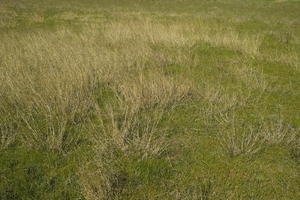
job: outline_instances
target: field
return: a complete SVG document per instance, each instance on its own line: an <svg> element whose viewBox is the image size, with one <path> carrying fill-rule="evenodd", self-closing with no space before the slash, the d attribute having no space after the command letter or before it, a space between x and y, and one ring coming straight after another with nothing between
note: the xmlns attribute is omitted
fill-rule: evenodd
<svg viewBox="0 0 300 200"><path fill-rule="evenodd" d="M296 0L17 0L0 0L0 200L191 200L300 200L300 2Z"/></svg>

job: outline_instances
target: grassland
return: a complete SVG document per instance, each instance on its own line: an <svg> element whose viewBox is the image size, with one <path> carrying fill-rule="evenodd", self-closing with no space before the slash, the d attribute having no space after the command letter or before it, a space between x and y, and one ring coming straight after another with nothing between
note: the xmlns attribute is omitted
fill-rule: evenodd
<svg viewBox="0 0 300 200"><path fill-rule="evenodd" d="M127 0L22 0L18 1L0 0L0 200L56 199L105 200L200 200L296 200L300 199L300 12L300 2L295 0Z"/></svg>

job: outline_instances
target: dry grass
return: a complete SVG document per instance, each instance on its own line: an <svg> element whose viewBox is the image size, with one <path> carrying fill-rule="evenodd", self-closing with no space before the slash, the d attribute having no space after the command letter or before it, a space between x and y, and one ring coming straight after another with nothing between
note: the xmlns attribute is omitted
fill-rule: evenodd
<svg viewBox="0 0 300 200"><path fill-rule="evenodd" d="M248 55L253 56L257 56L259 53L259 48L261 44L261 37L257 35L252 36L250 35L242 35L232 30L214 30L212 31L208 29L201 34L200 39L204 41L209 43L214 46L221 47L229 48L230 49L240 51Z"/></svg>
<svg viewBox="0 0 300 200"><path fill-rule="evenodd" d="M225 152L231 157L242 155L251 155L257 153L262 150L263 147L260 141L261 141L261 136L251 128L248 130L243 130L243 132L238 132L234 126L232 129L220 137L220 143Z"/></svg>
<svg viewBox="0 0 300 200"><path fill-rule="evenodd" d="M297 140L298 130L291 127L288 123L283 123L282 119L274 120L262 120L257 124L249 125L245 126L247 123L237 123L235 119L227 116L220 121L221 132L218 138L224 151L231 157L242 155L253 155L270 146L278 145L282 145L288 147L293 146L292 153L295 153L297 148Z"/></svg>
<svg viewBox="0 0 300 200"><path fill-rule="evenodd" d="M167 107L172 106L178 102L180 102L187 98L191 95L191 83L187 81L183 80L179 80L171 77L166 77L166 76L156 72L157 73L151 73L146 75L138 74L137 77L127 77L130 79L120 83L116 89L116 93L119 94L119 98L123 98L127 105L131 105L133 107L137 110L144 109L152 109L157 107L163 109Z"/></svg>
<svg viewBox="0 0 300 200"><path fill-rule="evenodd" d="M289 146L290 145L294 142L297 141L297 135L299 134L299 130L296 129L292 127L289 123L285 122L281 119L279 119L277 120L266 123L265 121L263 135L264 139L268 145L276 145L281 144Z"/></svg>
<svg viewBox="0 0 300 200"><path fill-rule="evenodd" d="M300 139L299 132L298 130L298 134L295 139L289 146L291 157L298 162L300 161Z"/></svg>
<svg viewBox="0 0 300 200"><path fill-rule="evenodd" d="M269 123L262 122L258 125L236 123L232 117L233 113L244 108L256 108L265 92L269 90L270 86L265 75L242 61L235 63L229 62L229 67L223 70L239 85L232 87L221 83L217 78L212 80L200 75L197 88L189 75L188 70L201 62L192 50L199 45L207 44L236 51L246 57L260 57L261 35L240 33L215 24L211 26L199 20L187 23L186 21L164 22L153 21L146 17L141 16L137 19L121 20L100 24L84 25L83 30L76 32L70 29L64 28L51 32L38 30L26 33L9 32L1 33L0 44L0 149L3 150L16 143L28 148L60 152L68 152L71 147L83 138L87 140L93 152L93 159L80 168L79 180L84 198L92 200L97 199L101 200L116 199L122 176L115 168L120 155L124 158L137 154L140 160L161 156L168 146L168 129L161 127L162 119L167 112L195 97L197 102L205 103L202 114L209 124L218 124L218 139L222 148L230 157L256 154L266 147L274 145L292 145L291 153L295 157L299 157L299 146L297 138L297 130L279 120ZM55 16L53 20L74 20L81 16L72 12L65 12ZM201 194L195 194L195 198L208 199L212 186L208 183L199 189ZM298 67L298 57L290 54L276 59ZM166 71L169 66L186 67L184 75L172 75ZM0 15L0 27L14 27L15 20ZM33 23L45 23L45 17L38 15L30 15L26 17ZM112 93L105 96L104 91L108 90ZM77 134L73 127L78 127Z"/></svg>
<svg viewBox="0 0 300 200"><path fill-rule="evenodd" d="M175 60L168 53L164 53L158 57L156 51L150 46L157 42L162 42L165 46L169 45L166 39L166 32L170 30L162 25L155 25L158 32L152 33L143 41L139 41L152 27L147 24L142 32L135 32L128 30L128 34L113 34L113 38L108 36L113 32L123 29L118 23L103 29L99 27L89 27L82 33L77 34L66 29L62 29L53 33L43 32L38 32L20 36L18 33L4 35L1 40L3 44L0 48L1 62L1 97L1 105L9 109L1 109L3 115L10 115L12 110L16 110L16 116L25 128L20 136L22 143L33 148L38 148L62 151L75 140L68 129L72 126L85 121L94 113L99 86L104 84L114 89L116 95L121 101L124 108L128 107L135 112L142 109L171 107L187 98L191 93L191 84L183 79L167 77L159 66L162 60L166 63L183 62L180 56ZM147 126L144 132L153 132L149 129L152 125ZM125 133L127 126L117 131ZM135 123L137 119L132 119L126 123ZM183 57L190 56L182 50ZM138 138L142 143L146 142L144 138ZM174 37L171 41L178 41ZM162 72L152 72L157 70ZM134 35L134 37L127 36Z"/></svg>
<svg viewBox="0 0 300 200"><path fill-rule="evenodd" d="M145 41L139 41L144 35L131 38L118 38L116 33L114 38L109 37L111 29L102 29L98 26L87 27L83 33L76 33L63 29L52 33L46 32L37 32L21 35L17 33L4 35L1 39L2 44L0 48L1 68L0 78L1 82L1 116L14 116L17 122L17 126L9 126L3 119L1 127L1 149L6 148L17 139L24 146L35 149L45 149L51 151L66 152L83 137L89 139L95 152L93 163L82 167L82 171L79 175L83 194L88 199L108 199L114 192L115 173L105 169L113 166L106 164L117 158L114 154L114 149L128 155L135 153L140 155L142 159L160 155L167 147L166 130L159 128L159 124L165 111L188 99L191 94L191 84L182 77L172 77L164 74L163 65L185 62L190 56L186 51L177 50L178 57L163 50L160 55L152 48L154 35L158 36L164 45L169 45L165 35L164 26L160 25L161 31L153 34ZM117 100L117 105L109 104L104 108L98 106L98 99L106 98L99 95L103 88L112 90ZM73 132L72 127L91 123L92 128L79 135ZM147 110L152 110L149 115L143 114ZM106 158L99 158L104 154Z"/></svg>
<svg viewBox="0 0 300 200"><path fill-rule="evenodd" d="M268 81L265 74L254 69L254 67L247 65L242 62L240 63L234 63L233 66L229 67L230 70L232 74L248 88L252 90L259 90L262 94L271 88L270 83L270 81Z"/></svg>
<svg viewBox="0 0 300 200"><path fill-rule="evenodd" d="M258 35L242 35L233 30L229 30L219 26L206 24L201 21L190 23L162 24L147 20L143 22L139 21L113 23L106 26L106 37L111 41L119 43L121 41L140 41L149 42L153 45L162 45L170 47L191 47L200 41L204 41L214 46L228 48L234 50L240 51L248 55L255 56L259 54L259 49L261 42L261 37Z"/></svg>
<svg viewBox="0 0 300 200"><path fill-rule="evenodd" d="M289 66L297 70L299 70L300 68L300 59L299 54L298 54L294 52L290 52L288 53L277 53L273 56L269 57L268 60L273 61L275 61Z"/></svg>
<svg viewBox="0 0 300 200"><path fill-rule="evenodd" d="M104 28L108 30L104 34L108 39L110 41L118 43L128 40L132 42L137 41L150 43L152 45L162 45L170 47L185 47L192 46L196 42L195 37L191 32L187 32L185 28L187 28L185 24L177 23L179 24L167 24L155 23L147 20L145 21L120 22L109 24Z"/></svg>
<svg viewBox="0 0 300 200"><path fill-rule="evenodd" d="M7 38L11 48L7 47L2 67L3 73L3 90L6 95L2 103L17 111L17 115L22 122L26 125L28 131L24 131L22 135L24 142L31 146L59 150L63 150L63 141L67 136L65 135L67 127L78 120L83 120L95 103L92 96L96 81L92 79L92 70L81 67L84 61L72 53L79 46L67 46L67 42L57 46L53 40L65 37L64 32L54 35L49 35L45 38L44 34L38 34L21 39L14 43L12 37ZM20 45L24 48L14 49Z"/></svg>
<svg viewBox="0 0 300 200"><path fill-rule="evenodd" d="M107 121L103 123L102 129L103 133L102 134L106 135L106 138L110 138L111 143L113 143L117 148L126 153L129 154L133 152L141 154L141 158L158 155L165 150L165 140L163 139L165 136L165 130L159 129L159 124L163 115L163 111L158 111L154 112L148 116L144 113L139 114L134 111L129 107L124 108L124 104L121 104L122 107L118 109L118 113L116 113L111 109L107 111L109 115ZM102 139L96 136L96 143Z"/></svg>
<svg viewBox="0 0 300 200"><path fill-rule="evenodd" d="M10 123L3 123L1 124L0 125L0 150L2 150L6 149L14 142L15 142L16 137L17 133L16 127L14 127L14 124Z"/></svg>

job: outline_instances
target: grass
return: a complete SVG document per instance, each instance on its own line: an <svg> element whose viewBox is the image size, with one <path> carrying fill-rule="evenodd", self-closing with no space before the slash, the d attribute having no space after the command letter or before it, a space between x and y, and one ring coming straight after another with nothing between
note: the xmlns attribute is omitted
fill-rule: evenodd
<svg viewBox="0 0 300 200"><path fill-rule="evenodd" d="M165 0L79 1L45 1L23 0L18 2L1 1L0 8L0 199L84 199L88 200L147 199L209 200L220 199L300 199L299 157L300 101L299 57L300 49L299 2L290 0L284 1L257 1L223 0L209 1L179 0L173 1Z"/></svg>

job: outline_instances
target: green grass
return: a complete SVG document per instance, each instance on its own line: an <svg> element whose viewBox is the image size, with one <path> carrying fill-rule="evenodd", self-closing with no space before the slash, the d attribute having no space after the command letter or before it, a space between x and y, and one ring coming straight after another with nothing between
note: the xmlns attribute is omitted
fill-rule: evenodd
<svg viewBox="0 0 300 200"><path fill-rule="evenodd" d="M287 200L300 198L300 12L300 2L295 0L209 0L205 1L189 0L51 0L38 1L34 0L11 1L5 0L0 3L0 199L7 200L39 199L126 200L165 200L270 199Z"/></svg>

